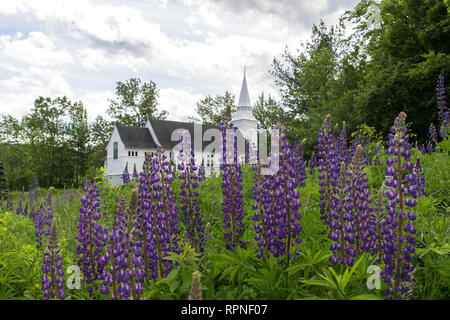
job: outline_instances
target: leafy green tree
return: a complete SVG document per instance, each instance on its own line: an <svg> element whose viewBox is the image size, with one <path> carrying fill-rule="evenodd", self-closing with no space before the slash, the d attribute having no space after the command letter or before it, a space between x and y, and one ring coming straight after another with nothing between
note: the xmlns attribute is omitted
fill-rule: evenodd
<svg viewBox="0 0 450 320"><path fill-rule="evenodd" d="M3 163L3 162L0 158L0 200L4 199L7 197L8 191L8 183L6 179L5 169Z"/></svg>
<svg viewBox="0 0 450 320"><path fill-rule="evenodd" d="M257 100L253 106L252 110L255 117L259 123L259 127L265 129L269 129L273 126L277 124L278 121L282 121L284 122L287 118L286 112L270 95L266 98L262 92L258 97Z"/></svg>
<svg viewBox="0 0 450 320"><path fill-rule="evenodd" d="M99 167L104 165L104 159L106 156L106 152L105 148L111 136L114 126L113 122L107 120L99 114L95 119L93 123L90 124L90 139L92 146L92 151L89 162L91 166L91 171Z"/></svg>
<svg viewBox="0 0 450 320"><path fill-rule="evenodd" d="M218 95L214 98L208 94L196 104L196 111L199 116L202 123L206 125L219 125L225 114L228 105L231 109L232 114L236 111L235 100L235 96L230 93L227 90L224 95Z"/></svg>
<svg viewBox="0 0 450 320"><path fill-rule="evenodd" d="M89 151L90 133L87 118L87 111L81 102L76 102L70 106L68 111L70 120L66 128L66 132L68 136L67 144L72 153L74 169L74 182L77 186L80 182L80 178L86 174L87 166L87 162Z"/></svg>
<svg viewBox="0 0 450 320"><path fill-rule="evenodd" d="M90 126L90 132L91 138L90 138L92 145L96 148L104 148L108 142L111 136L114 127L113 123L105 119L102 115L98 115Z"/></svg>
<svg viewBox="0 0 450 320"><path fill-rule="evenodd" d="M32 147L34 160L36 168L36 172L41 182L45 185L54 186L58 180L57 172L58 162L62 161L61 157L60 150L64 145L65 131L65 124L64 119L66 112L70 107L71 103L66 97L59 97L55 99L40 97L36 99L30 114L26 115L22 120L24 128L24 137L27 143Z"/></svg>
<svg viewBox="0 0 450 320"><path fill-rule="evenodd" d="M304 152L311 153L316 140L316 136L326 114L331 114L335 118L334 114L336 103L336 94L337 80L341 71L341 62L348 53L349 44L344 41L345 28L342 23L329 27L321 20L318 25L314 24L312 29L311 38L300 46L294 53L287 48L280 59L274 58L270 72L274 77L281 93L283 106L286 110L285 123L288 129L287 134L291 141L295 139L306 139Z"/></svg>
<svg viewBox="0 0 450 320"><path fill-rule="evenodd" d="M352 11L347 13L345 18L356 24L356 30L352 37L363 44L362 50L367 53L367 59L363 77L354 93L355 106L363 121L381 130L384 135L388 133L393 118L402 110L406 112L411 123L411 129L418 134L420 140L426 140L429 123L437 121L435 86L439 75L450 76L450 16L443 0L431 0L427 1L413 0L384 0L379 3L373 1L363 0ZM381 23L378 27L373 27L370 22L371 16L371 10L372 6L378 6Z"/></svg>
<svg viewBox="0 0 450 320"><path fill-rule="evenodd" d="M158 101L159 91L156 87L156 84L152 81L142 83L139 78L131 78L124 83L119 80L116 84L116 98L110 100L110 104L107 113L114 119L116 123L123 125L138 126L144 126L148 119L165 119L169 113L166 110L158 111Z"/></svg>

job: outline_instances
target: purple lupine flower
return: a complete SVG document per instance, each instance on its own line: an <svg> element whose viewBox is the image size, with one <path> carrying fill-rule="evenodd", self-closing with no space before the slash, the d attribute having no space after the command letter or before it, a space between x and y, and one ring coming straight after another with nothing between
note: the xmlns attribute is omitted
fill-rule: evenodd
<svg viewBox="0 0 450 320"><path fill-rule="evenodd" d="M257 164L254 168L255 172L253 189L251 198L255 201L252 208L256 211L253 217L255 223L254 228L257 234L255 238L258 243L259 250L258 257L267 256L271 254L275 257L286 256L286 267L290 264L293 248L302 241L298 236L302 228L299 222L301 215L298 210L301 204L298 200L299 194L296 189L298 185L295 167L297 163L296 154L291 148L286 138L285 131L285 127L279 126L281 133L279 136L280 146L280 152L271 153L270 159L278 155L279 159L279 171L274 175L269 175L263 176L261 173L261 165Z"/></svg>
<svg viewBox="0 0 450 320"><path fill-rule="evenodd" d="M12 212L14 208L13 199L12 201L12 196L11 193L8 197L6 204L6 209L7 211L11 211Z"/></svg>
<svg viewBox="0 0 450 320"><path fill-rule="evenodd" d="M173 195L173 190L171 186L173 179L171 167L162 147L158 146L157 152L153 157L148 153L144 162L143 171L140 172L138 205L139 225L143 242L144 269L147 277L156 281L158 275L164 277L168 275L173 267L171 262L163 258L171 252L180 253L178 234L179 230L178 221L178 213L176 201Z"/></svg>
<svg viewBox="0 0 450 320"><path fill-rule="evenodd" d="M296 175L296 179L298 183L298 185L302 187L306 185L306 180L307 178L305 168L305 163L303 157L303 143L300 143L296 142L294 148L294 154L296 158L296 163L294 167L295 169Z"/></svg>
<svg viewBox="0 0 450 320"><path fill-rule="evenodd" d="M156 208L156 214L161 225L164 223L169 236L166 243L167 247L163 250L167 252L173 252L180 253L178 234L179 230L178 211L176 200L173 194L172 184L173 180L173 173L167 156L161 146L158 146L156 156L154 160L155 178L155 182L153 185L154 194L153 192L154 199L157 203ZM167 275L172 266L171 261L165 261Z"/></svg>
<svg viewBox="0 0 450 320"><path fill-rule="evenodd" d="M200 213L199 202L198 183L197 168L195 164L195 160L194 153L191 147L191 142L188 135L184 134L179 141L183 143L180 145L179 155L178 170L180 171L179 178L181 180L180 191L181 200L180 201L180 208L184 216L184 220L183 221L186 227L186 234L188 239L191 244L198 252L203 253L203 225Z"/></svg>
<svg viewBox="0 0 450 320"><path fill-rule="evenodd" d="M190 293L188 297L188 300L202 300L202 293L201 280L201 276L199 271L194 271L192 277L192 281Z"/></svg>
<svg viewBox="0 0 450 320"><path fill-rule="evenodd" d="M310 173L311 175L314 174L314 168L317 167L317 160L315 151L313 151L313 152L310 159L309 164Z"/></svg>
<svg viewBox="0 0 450 320"><path fill-rule="evenodd" d="M295 172L296 156L292 151L289 143L286 138L286 127L279 125L279 130L280 134L279 139L280 143L279 162L279 169L278 173L274 175L273 184L274 195L276 199L275 206L275 213L278 243L278 248L281 254L286 256L286 267L290 264L293 255L291 248L295 248L295 245L302 243L299 235L302 228L299 222L301 215L299 211L301 204L299 201L299 193L297 190L298 183Z"/></svg>
<svg viewBox="0 0 450 320"><path fill-rule="evenodd" d="M333 192L333 190L337 183L337 177L339 172L339 168L337 164L337 157L334 145L334 139L331 130L331 116L327 115L318 135L318 143L317 147L318 151L319 178L320 182L319 181L320 191L319 189L321 203L319 204L320 210L321 218L327 224L331 207L331 203Z"/></svg>
<svg viewBox="0 0 450 320"><path fill-rule="evenodd" d="M422 155L424 155L428 152L427 151L424 145L423 144L419 146L419 151L420 151Z"/></svg>
<svg viewBox="0 0 450 320"><path fill-rule="evenodd" d="M198 181L201 182L205 180L206 176L205 168L204 164L204 160L202 157L202 161L199 167L198 172Z"/></svg>
<svg viewBox="0 0 450 320"><path fill-rule="evenodd" d="M48 300L56 298L60 300L65 300L65 295L63 286L64 282L64 273L62 269L63 262L60 254L60 250L58 246L56 225L52 225L51 231L48 244L46 249L43 254L43 265L41 268L43 272L43 275L41 279L41 289L43 292L44 300Z"/></svg>
<svg viewBox="0 0 450 320"><path fill-rule="evenodd" d="M51 227L53 222L53 212L52 197L54 189L55 188L51 187L48 192L43 202L40 206L34 217L35 229L35 234L38 248L41 248L43 244L43 236L49 236L51 231Z"/></svg>
<svg viewBox="0 0 450 320"><path fill-rule="evenodd" d="M16 209L16 214L18 215L22 215L23 213L22 201L19 201L19 203Z"/></svg>
<svg viewBox="0 0 450 320"><path fill-rule="evenodd" d="M383 250L384 246L383 237L383 227L385 219L385 215L383 205L383 196L385 191L384 186L379 189L373 215L374 221L373 226L376 230L373 237L374 251L377 255L377 261L380 265L383 260Z"/></svg>
<svg viewBox="0 0 450 320"><path fill-rule="evenodd" d="M110 264L109 267L104 268L100 277L103 281L103 285L100 293L107 294L111 293L111 299L131 299L135 300L139 299L143 290L142 284L145 280L144 261L142 254L140 236L138 222L139 218L138 213L138 192L135 188L132 192L130 203L128 207L124 204L124 199L119 200L119 204L114 225L110 233L109 245L102 260L105 265L109 260Z"/></svg>
<svg viewBox="0 0 450 320"><path fill-rule="evenodd" d="M222 203L222 212L224 213L223 226L225 231L224 236L227 241L226 248L231 251L238 245L242 248L246 248L246 241L240 240L245 230L243 219L242 180L243 182L241 168L238 160L237 151L237 138L229 120L230 116L225 117L227 122L221 123L220 127L222 134L222 162L220 166L222 173L222 193L224 196Z"/></svg>
<svg viewBox="0 0 450 320"><path fill-rule="evenodd" d="M417 188L418 196L421 196L426 195L425 186L426 188L425 180L425 176L422 168L420 164L420 159L418 158L417 157L416 162L413 171L413 172L415 179L413 183L416 187Z"/></svg>
<svg viewBox="0 0 450 320"><path fill-rule="evenodd" d="M142 171L139 174L138 212L138 224L143 244L142 248L144 260L144 269L147 280L152 279L156 280L158 273L163 274L161 243L161 236L158 227L155 202L153 200L153 184L158 180L155 180L155 173L153 160L150 153L146 153ZM163 239L167 238L166 234Z"/></svg>
<svg viewBox="0 0 450 320"><path fill-rule="evenodd" d="M438 120L440 123L440 134L442 139L446 139L445 138L450 130L450 116L449 111L446 105L446 100L444 84L444 76L440 75L438 80L436 89L437 93Z"/></svg>
<svg viewBox="0 0 450 320"><path fill-rule="evenodd" d="M74 199L74 194L73 185L70 190L69 197L69 203L72 203Z"/></svg>
<svg viewBox="0 0 450 320"><path fill-rule="evenodd" d="M384 280L388 285L389 289L382 292L388 299L400 299L404 297L412 298L412 274L414 270L412 253L415 252L416 239L414 237L416 230L412 223L417 218L411 208L417 205L416 197L418 192L417 187L414 183L414 175L408 172L412 170L414 166L410 161L411 154L410 152L411 146L408 141L409 140L405 123L406 114L402 111L396 119L389 135L388 148L385 153L390 156L386 161L387 167L385 171L386 177L385 182L386 188L385 196L388 200L386 207L388 213L384 222L383 229L383 259L386 265L382 273Z"/></svg>
<svg viewBox="0 0 450 320"><path fill-rule="evenodd" d="M138 181L139 177L136 166L136 163L134 163L133 176L134 180L137 181Z"/></svg>
<svg viewBox="0 0 450 320"><path fill-rule="evenodd" d="M365 141L365 140L357 130L356 132L351 146L349 162L350 161L352 160L354 156L358 145L361 145L364 151L366 148L366 144L367 146L368 141ZM364 160L365 165L371 165L371 158L369 153L365 153Z"/></svg>
<svg viewBox="0 0 450 320"><path fill-rule="evenodd" d="M336 140L336 150L338 161L339 164L343 161L347 164L350 162L349 153L347 145L347 138L346 129L345 122L340 133Z"/></svg>
<svg viewBox="0 0 450 320"><path fill-rule="evenodd" d="M130 175L128 171L128 162L126 162L126 165L122 175L122 179L124 184L126 184L130 182Z"/></svg>
<svg viewBox="0 0 450 320"><path fill-rule="evenodd" d="M354 259L356 255L354 230L354 226L352 223L355 217L351 213L351 207L349 211L348 205L351 205L351 199L349 200L346 195L348 191L348 186L350 182L348 176L351 174L347 171L345 162L343 161L340 168L335 188L330 201L330 208L328 225L331 231L328 237L333 241L329 249L334 252L330 259L331 263L334 265L338 263L342 264L346 264L350 266L354 265Z"/></svg>
<svg viewBox="0 0 450 320"><path fill-rule="evenodd" d="M244 154L245 152L244 159L244 163L249 163L250 153L250 145L249 140L245 139L245 145Z"/></svg>
<svg viewBox="0 0 450 320"><path fill-rule="evenodd" d="M254 176L254 181L252 187L252 193L250 197L255 201L252 206L252 209L256 211L252 219L255 222L254 227L256 234L255 238L259 248L257 258L262 258L265 249L266 251L265 257L269 257L269 252L271 252L272 246L272 242L269 242L269 236L271 235L275 238L275 232L273 232L275 224L273 209L275 200L268 188L271 184L272 176L263 176L261 173L261 164L258 163L251 168L255 171Z"/></svg>
<svg viewBox="0 0 450 320"><path fill-rule="evenodd" d="M381 164L380 157L379 159L379 154L376 154L374 161L374 165L376 166L380 166Z"/></svg>
<svg viewBox="0 0 450 320"><path fill-rule="evenodd" d="M350 178L349 185L347 189L347 203L345 208L353 217L352 222L354 234L356 255L358 255L364 252L373 252L372 233L372 223L369 216L372 210L368 180L364 171L364 160L365 158L364 151L361 145L358 145L351 163L349 167Z"/></svg>
<svg viewBox="0 0 450 320"><path fill-rule="evenodd" d="M16 210L16 214L24 215L26 214L23 208L23 204L22 204L25 200L25 195L24 191L22 191L21 196L19 202L19 204Z"/></svg>
<svg viewBox="0 0 450 320"><path fill-rule="evenodd" d="M80 206L77 228L80 231L76 237L79 243L76 248L76 252L80 257L78 263L85 277L85 282L89 284L98 279L103 270L105 261L101 259L104 248L107 242L107 228L100 225L98 221L101 217L99 211L100 202L99 201L99 192L96 183L92 183L88 180L85 180L83 189L86 194L81 197L81 208ZM91 294L93 287L88 287Z"/></svg>
<svg viewBox="0 0 450 320"><path fill-rule="evenodd" d="M257 257L260 258L264 255L269 258L271 252L277 256L279 255L277 250L273 246L275 238L275 217L274 212L275 198L273 195L274 191L269 189L272 185L273 175L262 175L261 171L262 165L259 160L259 155L254 146L253 147L254 152L252 157L256 158L251 160L255 164L251 167L254 172L254 179L252 187L252 193L250 197L254 202L251 208L256 211L251 220L255 221L254 228L256 234L255 239L259 247ZM269 236L271 241L269 243Z"/></svg>

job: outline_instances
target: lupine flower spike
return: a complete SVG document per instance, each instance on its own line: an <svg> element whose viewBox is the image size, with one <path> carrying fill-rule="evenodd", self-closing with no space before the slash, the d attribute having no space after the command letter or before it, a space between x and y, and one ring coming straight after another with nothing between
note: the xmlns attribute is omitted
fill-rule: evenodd
<svg viewBox="0 0 450 320"><path fill-rule="evenodd" d="M440 123L440 134L442 139L446 139L445 138L450 130L450 114L448 109L446 105L446 100L444 84L444 76L440 75L438 81L436 89L437 93L438 120Z"/></svg>
<svg viewBox="0 0 450 320"><path fill-rule="evenodd" d="M181 179L180 192L181 199L180 202L180 208L183 213L184 217L183 221L186 227L186 234L190 243L198 252L203 253L203 229L202 220L200 216L199 199L198 201L199 194L197 190L199 186L198 181L197 168L195 164L195 159L193 150L191 148L191 143L189 134L184 134L180 139L181 144L179 156L178 169L180 171L179 175L179 179Z"/></svg>
<svg viewBox="0 0 450 320"><path fill-rule="evenodd" d="M41 268L43 272L43 275L41 279L42 284L41 288L43 292L44 300L48 300L56 298L60 300L64 300L65 296L63 284L64 284L64 273L62 269L63 262L60 254L60 250L58 246L56 225L52 225L49 241L43 257L43 265Z"/></svg>
<svg viewBox="0 0 450 320"><path fill-rule="evenodd" d="M130 182L130 175L128 169L128 162L127 162L124 170L122 176L123 183L126 184Z"/></svg>
<svg viewBox="0 0 450 320"><path fill-rule="evenodd" d="M329 214L331 211L331 202L334 189L337 183L337 178L339 171L339 167L337 164L337 156L335 150L333 135L331 129L331 116L327 115L318 135L318 143L317 150L318 148L319 181L320 179L319 186L320 186L319 193L321 194L320 199L321 201L319 205L320 209L321 217L327 225L329 218Z"/></svg>
<svg viewBox="0 0 450 320"><path fill-rule="evenodd" d="M96 183L92 183L87 179L83 189L86 194L81 197L81 205L77 228L79 232L77 239L79 243L76 248L77 255L80 255L80 259L78 263L85 277L85 282L89 284L98 279L104 267L104 261L100 259L107 241L107 235L108 231L106 227L101 226L98 221L101 217L99 211L100 202L99 201L99 192ZM88 286L89 291L93 289Z"/></svg>
<svg viewBox="0 0 450 320"><path fill-rule="evenodd" d="M41 248L44 242L45 243L42 236L46 236L50 235L51 228L53 221L53 212L52 197L54 189L55 188L51 187L48 192L43 202L40 206L38 210L35 215L34 221L35 223L35 234L38 248Z"/></svg>
<svg viewBox="0 0 450 320"><path fill-rule="evenodd" d="M385 193L388 203L386 207L388 213L386 217L383 230L384 254L383 258L386 265L382 274L384 281L388 284L389 289L382 292L388 299L412 298L412 290L412 284L414 268L412 263L413 259L411 255L415 250L416 239L414 237L416 230L412 222L417 219L411 208L417 205L416 197L418 192L417 187L414 183L415 179L414 174L410 173L414 166L410 161L411 154L410 151L411 147L405 124L406 114L402 111L396 119L389 135L388 148L385 153L390 156L386 161L387 167L385 171L386 176L385 183L387 190Z"/></svg>
<svg viewBox="0 0 450 320"><path fill-rule="evenodd" d="M232 250L238 245L242 248L246 248L246 241L240 240L245 230L243 222L243 217L242 183L243 181L242 176L241 167L238 161L237 150L237 138L229 121L231 117L230 110L227 110L226 122L221 124L222 140L222 161L221 165L222 177L222 193L224 196L222 203L222 212L224 213L223 224L225 231L224 236L227 241L226 246L227 250Z"/></svg>

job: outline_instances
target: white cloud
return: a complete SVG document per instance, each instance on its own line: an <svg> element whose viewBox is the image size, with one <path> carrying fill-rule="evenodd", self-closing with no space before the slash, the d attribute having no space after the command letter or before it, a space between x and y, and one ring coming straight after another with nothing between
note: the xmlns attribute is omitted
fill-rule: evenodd
<svg viewBox="0 0 450 320"><path fill-rule="evenodd" d="M297 27L276 14L285 10L275 3L253 3L254 9L247 3L232 1L237 11L225 10L228 5L218 4L214 1L184 0L183 5L165 0L122 2L127 5L119 5L115 2L99 4L89 0L44 0L40 1L26 0L20 1L0 0L0 20L4 14L20 21L36 20L40 24L34 31L14 30L12 34L0 35L0 69L5 71L0 77L0 100L19 113L30 107L37 96L67 95L73 101L82 101L89 111L89 118L94 119L97 114L105 114L109 99L113 96L112 90L116 81L132 77L149 78L157 83L160 90L160 107L169 110L171 119L185 120L194 113L195 103L206 94L221 94L228 90L238 96L242 79L243 67L247 65L247 77L251 98L254 103L261 90L276 96L277 90L267 72L274 57L279 57L283 51L286 43L292 48L297 46L300 40L307 36L306 29ZM297 7L304 10L303 15L313 15L321 11L327 2L319 0L309 5L301 4ZM333 12L326 12L331 19L337 15ZM167 79L173 80L173 85L167 84ZM5 107L0 106L0 112L5 112ZM154 14L145 15L154 8ZM175 8L177 13L169 19ZM249 10L239 10L242 5Z"/></svg>
<svg viewBox="0 0 450 320"><path fill-rule="evenodd" d="M71 54L65 49L60 50L56 49L54 44L48 36L40 32L31 32L28 37L22 39L22 34L18 33L14 36L4 35L0 36L0 52L1 56L29 65L40 67L52 67L64 64L72 64L73 62Z"/></svg>
<svg viewBox="0 0 450 320"><path fill-rule="evenodd" d="M195 109L196 103L204 97L199 94L193 94L191 91L183 89L165 88L161 88L159 92L159 111L165 110L169 112L169 119L183 121L187 121L189 116L195 115Z"/></svg>

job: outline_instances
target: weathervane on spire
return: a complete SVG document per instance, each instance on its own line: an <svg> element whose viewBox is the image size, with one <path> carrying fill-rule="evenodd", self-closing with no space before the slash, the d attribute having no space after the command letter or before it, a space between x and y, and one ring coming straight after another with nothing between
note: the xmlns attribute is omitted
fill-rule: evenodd
<svg viewBox="0 0 450 320"><path fill-rule="evenodd" d="M246 66L244 66L244 78L246 75Z"/></svg>

